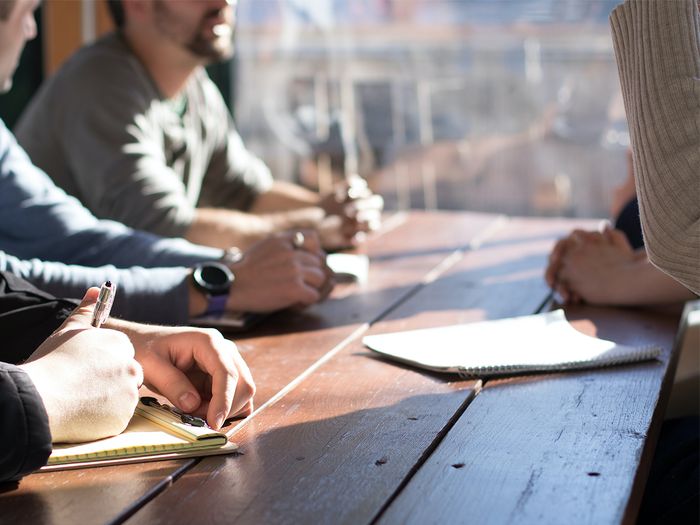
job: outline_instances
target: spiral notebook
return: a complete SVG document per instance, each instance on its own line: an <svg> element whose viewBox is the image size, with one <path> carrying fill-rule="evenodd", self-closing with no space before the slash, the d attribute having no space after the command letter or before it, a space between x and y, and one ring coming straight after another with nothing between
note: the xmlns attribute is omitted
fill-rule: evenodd
<svg viewBox="0 0 700 525"><path fill-rule="evenodd" d="M411 365L438 372L455 373L468 377L485 377L521 373L562 371L609 366L657 358L662 350L658 346L638 347L619 345L614 342L585 335L573 328L566 319L562 309L541 314L436 328L369 336L363 337L363 343L372 350L386 357Z"/></svg>
<svg viewBox="0 0 700 525"><path fill-rule="evenodd" d="M133 416L125 431L118 435L95 441L76 444L55 444L46 466L41 470L60 470L123 463L129 463L231 453L237 451L237 446L229 442L225 433L216 431L206 426L196 426L183 422L182 417L170 410L149 406L140 401Z"/></svg>

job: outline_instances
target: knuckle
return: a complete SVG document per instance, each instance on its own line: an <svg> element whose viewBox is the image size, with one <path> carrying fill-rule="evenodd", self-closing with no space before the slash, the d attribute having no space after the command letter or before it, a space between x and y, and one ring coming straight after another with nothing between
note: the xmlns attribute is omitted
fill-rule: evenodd
<svg viewBox="0 0 700 525"><path fill-rule="evenodd" d="M202 328L202 333L211 343L217 344L224 339L221 333L217 329L211 328Z"/></svg>

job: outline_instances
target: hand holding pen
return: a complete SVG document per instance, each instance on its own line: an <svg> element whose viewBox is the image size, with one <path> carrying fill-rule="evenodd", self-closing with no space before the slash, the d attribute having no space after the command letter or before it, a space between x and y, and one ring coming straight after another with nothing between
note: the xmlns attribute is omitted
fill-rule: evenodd
<svg viewBox="0 0 700 525"><path fill-rule="evenodd" d="M104 328L98 330L92 329L99 291L94 286L86 292L80 305L71 313L60 327L23 363L22 367L31 379L40 395L48 415L51 437L54 442L73 442L88 441L118 434L125 428L132 416L138 399L138 390L143 381L143 370L135 358L135 349L128 336L118 331Z"/></svg>
<svg viewBox="0 0 700 525"><path fill-rule="evenodd" d="M106 320L109 317L113 303L116 290L116 284L114 284L110 281L106 281L101 287L97 301L94 308L91 325L94 327L99 328Z"/></svg>

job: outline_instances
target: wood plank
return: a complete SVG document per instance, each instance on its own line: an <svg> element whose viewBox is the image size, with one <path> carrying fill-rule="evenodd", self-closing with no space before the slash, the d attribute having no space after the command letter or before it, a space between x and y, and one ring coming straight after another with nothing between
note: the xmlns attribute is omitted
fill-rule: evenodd
<svg viewBox="0 0 700 525"><path fill-rule="evenodd" d="M371 357L361 345L359 335L288 394L255 417L234 436L244 455L233 458L205 458L162 494L138 511L129 523L171 522L175 523L204 522L271 523L283 522L344 523L369 523L420 464L460 413L468 406L479 384L408 369ZM442 318L466 320L530 313L542 303L548 292L542 278L543 264L554 237L565 231L563 223L554 228L547 222L514 221L504 226L494 241L456 261L456 265L407 300L376 325L376 331L417 327L431 320L437 307ZM468 287L455 286L455 282L468 283Z"/></svg>
<svg viewBox="0 0 700 525"><path fill-rule="evenodd" d="M103 467L69 471L32 474L22 479L17 489L11 485L0 485L0 523L7 524L75 523L86 524L114 522L123 517L124 511L138 506L143 499L164 489L179 475L193 464L195 460L144 463L135 465Z"/></svg>
<svg viewBox="0 0 700 525"><path fill-rule="evenodd" d="M357 330L361 330L392 308L420 287L422 279L452 254L468 248L472 242L478 242L479 235L498 225L499 217L489 214L414 212L409 217L402 214L389 221L385 234L372 236L361 250L371 258L368 281L365 285L351 284L340 285L326 302L300 312L288 311L277 313L250 333L234 336L238 347L251 369L258 388L255 401L257 406L263 405L298 376L329 352L333 351Z"/></svg>
<svg viewBox="0 0 700 525"><path fill-rule="evenodd" d="M587 320L574 325L581 331L626 344L658 344L666 349L661 361L594 371L533 376L489 382L422 468L381 517L379 523L440 523L464 517L475 523L618 523L622 521L636 485L643 484L638 475L640 464L653 448L663 408L662 384L673 376L668 366L677 317L633 310L580 307L567 312L570 318ZM633 508L626 518L634 518L637 512Z"/></svg>
<svg viewBox="0 0 700 525"><path fill-rule="evenodd" d="M477 214L445 214L415 213L409 218L403 215L388 219L386 233L372 236L364 249L372 260L367 286L349 285L339 287L328 301L304 312L284 312L276 315L239 341L239 347L251 367L259 388L256 403L261 405L359 327L371 321L411 292L424 275L437 265L452 251L462 248L497 219L493 215ZM94 522L99 515L109 521L143 504L143 495L158 490L172 482L171 478L195 462L189 460L108 467L30 475L23 480L17 489L0 494L0 516L10 511L22 521L43 522Z"/></svg>

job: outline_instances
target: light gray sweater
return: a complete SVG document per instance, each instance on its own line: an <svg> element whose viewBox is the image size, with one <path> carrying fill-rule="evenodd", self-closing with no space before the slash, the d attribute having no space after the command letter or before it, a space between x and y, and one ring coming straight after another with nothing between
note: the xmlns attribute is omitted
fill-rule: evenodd
<svg viewBox="0 0 700 525"><path fill-rule="evenodd" d="M628 0L613 11L610 18L620 79L633 149L636 184L646 248L651 262L696 293L700 295L700 21L696 0Z"/></svg>

